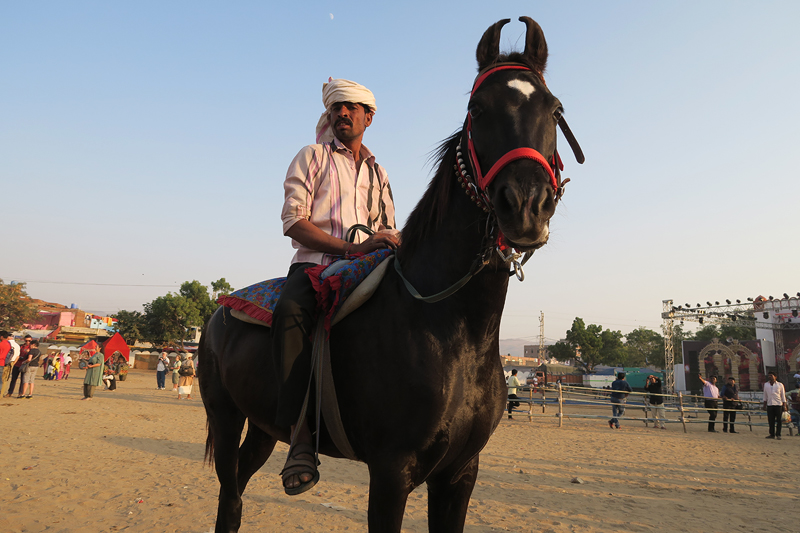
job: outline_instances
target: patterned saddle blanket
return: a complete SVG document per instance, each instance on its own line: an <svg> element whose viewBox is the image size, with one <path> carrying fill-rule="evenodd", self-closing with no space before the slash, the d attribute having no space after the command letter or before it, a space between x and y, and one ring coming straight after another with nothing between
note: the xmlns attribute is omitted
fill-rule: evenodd
<svg viewBox="0 0 800 533"><path fill-rule="evenodd" d="M305 270L317 292L318 309L325 320L325 327L329 331L332 326L369 299L382 278L394 252L386 248L350 259L343 258L329 265L319 265ZM218 303L231 309L233 316L247 322L271 327L273 311L287 277L282 277L264 281L219 297Z"/></svg>

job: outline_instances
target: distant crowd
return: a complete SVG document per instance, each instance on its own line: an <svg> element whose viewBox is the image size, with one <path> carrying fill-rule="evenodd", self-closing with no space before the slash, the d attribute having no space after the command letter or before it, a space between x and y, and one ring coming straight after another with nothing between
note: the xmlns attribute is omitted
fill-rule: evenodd
<svg viewBox="0 0 800 533"><path fill-rule="evenodd" d="M69 378L73 360L70 352L60 350L56 352L43 354L39 347L39 341L34 339L29 335L25 335L21 344L17 343L13 335L7 331L0 329L0 368L2 368L2 382L0 390L5 398L33 399L35 380L41 368L44 380L65 380ZM91 400L97 388L102 384L106 391L116 391L118 382L125 381L130 367L124 355L117 351L107 356L98 349L90 349L83 352L79 358L79 367L86 370L83 386L83 400ZM157 390L166 390L166 374L170 371L173 392L178 392L178 399L190 399L196 370L191 354L176 355L175 360L171 363L166 352L162 352L158 360L156 371Z"/></svg>

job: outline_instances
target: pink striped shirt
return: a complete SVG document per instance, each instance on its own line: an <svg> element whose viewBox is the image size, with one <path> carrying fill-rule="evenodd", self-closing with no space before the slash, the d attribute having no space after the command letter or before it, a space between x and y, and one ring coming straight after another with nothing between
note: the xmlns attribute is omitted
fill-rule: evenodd
<svg viewBox="0 0 800 533"><path fill-rule="evenodd" d="M376 231L395 228L395 212L387 172L375 162L375 157L365 145L361 147L362 164L356 169L353 153L337 139L330 143L310 145L302 148L290 165L284 183L285 202L281 213L284 235L299 220L308 220L329 235L344 239L349 228L356 224L362 224ZM291 263L310 262L318 264L330 264L332 256L305 247L293 239L292 246L297 250ZM357 232L355 242L360 243L368 237L363 232Z"/></svg>

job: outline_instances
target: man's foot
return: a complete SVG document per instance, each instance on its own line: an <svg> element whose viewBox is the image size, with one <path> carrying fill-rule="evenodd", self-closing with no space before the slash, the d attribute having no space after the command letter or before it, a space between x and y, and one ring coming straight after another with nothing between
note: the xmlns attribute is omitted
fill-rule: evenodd
<svg viewBox="0 0 800 533"><path fill-rule="evenodd" d="M777 440L781 440L781 436L776 436L775 439Z"/></svg>
<svg viewBox="0 0 800 533"><path fill-rule="evenodd" d="M293 447L290 449L289 456L283 469L280 474L282 477L284 489L287 495L298 495L312 488L319 480L319 474L313 446L309 443L295 443Z"/></svg>
<svg viewBox="0 0 800 533"><path fill-rule="evenodd" d="M775 439L775 436L771 435L769 435L764 438L768 439Z"/></svg>
<svg viewBox="0 0 800 533"><path fill-rule="evenodd" d="M513 419L512 415L508 415L508 419Z"/></svg>
<svg viewBox="0 0 800 533"><path fill-rule="evenodd" d="M727 429L723 429L723 432L726 433L729 431Z"/></svg>
<svg viewBox="0 0 800 533"><path fill-rule="evenodd" d="M734 434L739 433L737 432L733 430L732 430L728 433Z"/></svg>
<svg viewBox="0 0 800 533"><path fill-rule="evenodd" d="M608 424L611 430L612 429L614 428L613 423L613 422L609 420L608 423Z"/></svg>
<svg viewBox="0 0 800 533"><path fill-rule="evenodd" d="M2 397L8 398L12 396L11 392L6 394Z"/></svg>

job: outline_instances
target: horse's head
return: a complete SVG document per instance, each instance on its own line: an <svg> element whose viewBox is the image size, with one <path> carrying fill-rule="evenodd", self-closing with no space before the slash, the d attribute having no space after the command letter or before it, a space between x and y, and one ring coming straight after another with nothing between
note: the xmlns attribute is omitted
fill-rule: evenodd
<svg viewBox="0 0 800 533"><path fill-rule="evenodd" d="M562 104L550 92L544 82L543 74L547 60L547 46L541 27L529 17L521 17L528 27L524 52L499 55L500 30L509 20L501 20L486 30L476 50L479 71L468 106L468 115L461 144L464 160L469 160L478 185L484 191L494 210L499 228L504 235L507 244L519 250L530 251L543 246L549 238L549 223L561 194L560 163L556 148L556 127L562 120Z"/></svg>

